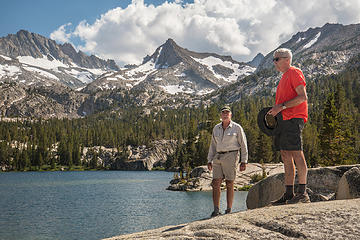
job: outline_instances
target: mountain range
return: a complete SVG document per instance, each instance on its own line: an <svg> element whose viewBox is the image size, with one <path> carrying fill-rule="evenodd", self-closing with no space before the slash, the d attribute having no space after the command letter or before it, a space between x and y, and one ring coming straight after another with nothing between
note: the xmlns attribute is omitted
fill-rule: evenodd
<svg viewBox="0 0 360 240"><path fill-rule="evenodd" d="M147 55L140 65L129 65L121 69L113 60L104 60L93 55L89 56L80 51L76 51L70 43L61 44L40 35L22 30L17 33L0 38L0 117L40 117L44 118L55 117L79 117L105 110L126 108L133 105L145 107L148 111L154 109L175 108L185 106L195 106L201 104L210 104L221 101L229 103L240 100L242 96L258 94L263 95L274 93L280 75L274 70L272 60L273 50L265 56L260 53L249 63L234 61L230 56L222 56L215 53L198 53L178 46L173 39L169 39L155 50L152 55ZM360 53L360 24L347 25L333 24L326 24L322 27L312 28L294 35L287 41L279 46L290 48L293 52L293 64L301 68L309 81L323 75L335 74L343 70L350 58Z"/></svg>
<svg viewBox="0 0 360 240"><path fill-rule="evenodd" d="M227 102L232 102L239 101L243 95L270 95L275 93L277 84L282 75L274 69L272 60L274 51L278 48L288 48L292 50L293 56L292 62L294 66L299 67L303 72L307 81L314 81L322 76L336 74L344 70L348 65L350 59L360 54L360 24L343 25L339 24L326 24L321 27L311 28L304 32L299 32L294 35L288 40L266 55L261 61L254 74L241 80L229 86L219 90L206 97L213 102L220 100Z"/></svg>

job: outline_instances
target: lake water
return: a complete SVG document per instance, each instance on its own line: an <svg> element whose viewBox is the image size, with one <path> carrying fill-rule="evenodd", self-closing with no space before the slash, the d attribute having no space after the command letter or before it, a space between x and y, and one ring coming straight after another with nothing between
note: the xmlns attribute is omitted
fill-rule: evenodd
<svg viewBox="0 0 360 240"><path fill-rule="evenodd" d="M78 239L94 240L166 226L184 223L209 217L213 208L211 192L176 192L165 190L174 173L165 172L95 171L93 172L20 172L0 173L0 240L30 240L59 239L63 240ZM241 211L246 209L245 203L247 192L235 192L233 211ZM226 204L226 192L223 192L221 199L221 210L224 211Z"/></svg>

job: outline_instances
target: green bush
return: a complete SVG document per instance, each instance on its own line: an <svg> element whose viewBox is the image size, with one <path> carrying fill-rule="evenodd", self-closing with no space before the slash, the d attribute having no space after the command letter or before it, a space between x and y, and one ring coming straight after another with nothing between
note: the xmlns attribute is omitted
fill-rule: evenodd
<svg viewBox="0 0 360 240"><path fill-rule="evenodd" d="M243 186L238 188L238 191L249 191L252 186L253 185L245 185Z"/></svg>
<svg viewBox="0 0 360 240"><path fill-rule="evenodd" d="M260 174L256 173L257 174L254 174L250 176L251 180L251 183L255 183L265 178L266 178L266 174L264 177L264 174Z"/></svg>

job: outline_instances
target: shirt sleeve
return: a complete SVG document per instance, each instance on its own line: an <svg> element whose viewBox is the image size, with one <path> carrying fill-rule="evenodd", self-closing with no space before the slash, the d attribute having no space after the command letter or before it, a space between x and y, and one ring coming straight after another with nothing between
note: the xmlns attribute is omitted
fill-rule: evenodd
<svg viewBox="0 0 360 240"><path fill-rule="evenodd" d="M211 140L211 144L210 145L207 160L208 158L208 163L211 163L212 162L214 157L216 153L216 141L214 135L214 129L213 131Z"/></svg>
<svg viewBox="0 0 360 240"><path fill-rule="evenodd" d="M294 70L292 74L290 80L291 80L291 84L293 88L294 89L300 85L306 86L305 78L302 72L300 71L302 70Z"/></svg>
<svg viewBox="0 0 360 240"><path fill-rule="evenodd" d="M241 162L243 163L247 163L248 161L248 154L247 141L245 133L242 127L240 125L240 134L238 134L238 143L240 144L241 152Z"/></svg>

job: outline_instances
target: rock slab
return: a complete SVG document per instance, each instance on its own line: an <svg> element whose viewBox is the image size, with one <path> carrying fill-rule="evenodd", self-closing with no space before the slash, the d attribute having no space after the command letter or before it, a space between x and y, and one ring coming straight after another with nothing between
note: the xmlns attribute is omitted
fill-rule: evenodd
<svg viewBox="0 0 360 240"><path fill-rule="evenodd" d="M336 199L340 200L344 199L348 199L359 198L360 196L360 171L359 167L353 167L344 174L341 178L339 182L336 194Z"/></svg>
<svg viewBox="0 0 360 240"><path fill-rule="evenodd" d="M249 210L242 212L234 213L213 218L175 226L168 226L147 231L108 238L107 240L136 239L220 239L300 239L359 239L360 233L360 223L358 220L360 217L360 199L354 199L350 200L341 200L303 204L288 205Z"/></svg>
<svg viewBox="0 0 360 240"><path fill-rule="evenodd" d="M308 169L307 190L310 196L311 202L332 200L335 199L335 194L337 191L340 180L345 173L358 165L346 165L342 166L328 167L314 168ZM284 173L280 173L268 177L265 179L255 184L249 191L246 202L248 209L252 209L266 206L272 201L277 199L281 197L285 190L284 183ZM297 184L297 177L296 175L295 184L295 188Z"/></svg>

